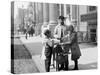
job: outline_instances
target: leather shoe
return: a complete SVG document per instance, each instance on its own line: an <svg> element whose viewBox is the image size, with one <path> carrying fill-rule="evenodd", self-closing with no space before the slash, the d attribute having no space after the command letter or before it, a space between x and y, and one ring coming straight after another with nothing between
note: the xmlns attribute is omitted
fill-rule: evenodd
<svg viewBox="0 0 100 75"><path fill-rule="evenodd" d="M74 70L80 70L77 68L73 68L75 69L71 69Z"/></svg>

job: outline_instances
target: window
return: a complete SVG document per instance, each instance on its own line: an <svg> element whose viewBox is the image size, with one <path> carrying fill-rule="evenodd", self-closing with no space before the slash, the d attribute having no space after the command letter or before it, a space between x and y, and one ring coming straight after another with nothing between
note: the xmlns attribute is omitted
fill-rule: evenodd
<svg viewBox="0 0 100 75"><path fill-rule="evenodd" d="M89 11L93 11L96 10L96 6L89 6Z"/></svg>

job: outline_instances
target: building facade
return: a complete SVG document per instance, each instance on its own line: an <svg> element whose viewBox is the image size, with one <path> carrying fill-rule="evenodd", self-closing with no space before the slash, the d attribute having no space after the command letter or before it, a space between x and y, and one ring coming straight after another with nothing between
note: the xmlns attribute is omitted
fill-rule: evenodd
<svg viewBox="0 0 100 75"><path fill-rule="evenodd" d="M35 30L35 34L38 35L42 34L41 33L41 28L43 25L48 26L49 26L49 27L53 34L53 32L55 27L58 23L58 17L62 15L62 16L67 17L69 16L69 20L70 18L71 22L72 20L75 27L75 29L78 33L78 38L79 42L96 42L97 36L97 7L95 6L79 5L62 4L48 3L30 2L28 7L27 9L27 13L28 11L27 15L24 15L24 17L26 16L31 17L31 23L34 23ZM25 20L24 22L26 22Z"/></svg>
<svg viewBox="0 0 100 75"><path fill-rule="evenodd" d="M33 22L37 23L36 24L36 33L38 36L41 32L41 27L44 25L48 25L51 31L53 32L53 31L55 27L58 23L58 21L57 21L59 16L61 15L65 17L67 17L69 14L70 18L69 16L70 20L74 20L76 22L78 17L77 18L78 14L77 11L78 13L78 6L76 5L62 4L47 3L33 3L31 4L33 8L33 14L34 12L33 16L34 16ZM74 24L76 25L77 23Z"/></svg>
<svg viewBox="0 0 100 75"><path fill-rule="evenodd" d="M95 42L93 43L97 42L97 7L95 6L85 6L86 13L84 13L80 14L81 20L80 18L81 22L80 20L80 26L82 26L81 24L83 23L83 25L87 33L88 41L91 42ZM80 30L82 30L82 27L81 28Z"/></svg>

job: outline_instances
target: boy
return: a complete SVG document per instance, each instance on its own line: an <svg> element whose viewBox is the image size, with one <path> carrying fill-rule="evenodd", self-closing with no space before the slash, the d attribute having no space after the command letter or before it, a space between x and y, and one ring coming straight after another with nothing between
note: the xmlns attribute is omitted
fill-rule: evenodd
<svg viewBox="0 0 100 75"><path fill-rule="evenodd" d="M45 63L45 68L46 72L49 72L50 70L51 59L53 46L53 42L51 38L51 34L50 29L49 31L48 29L44 31L44 36L45 36L42 43L43 43L42 57L44 59Z"/></svg>

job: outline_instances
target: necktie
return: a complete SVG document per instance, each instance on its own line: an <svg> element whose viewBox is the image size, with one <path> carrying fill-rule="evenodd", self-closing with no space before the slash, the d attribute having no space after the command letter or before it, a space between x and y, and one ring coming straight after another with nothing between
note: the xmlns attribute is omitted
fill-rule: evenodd
<svg viewBox="0 0 100 75"><path fill-rule="evenodd" d="M63 33L63 29L61 29L61 36L60 41L62 42Z"/></svg>
<svg viewBox="0 0 100 75"><path fill-rule="evenodd" d="M63 36L63 29L61 29L61 39Z"/></svg>

